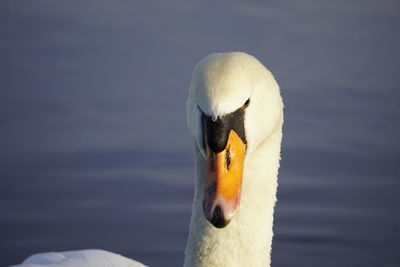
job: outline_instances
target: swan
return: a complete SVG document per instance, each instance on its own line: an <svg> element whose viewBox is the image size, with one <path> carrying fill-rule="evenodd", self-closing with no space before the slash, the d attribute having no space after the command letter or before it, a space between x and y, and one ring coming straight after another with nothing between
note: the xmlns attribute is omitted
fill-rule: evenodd
<svg viewBox="0 0 400 267"><path fill-rule="evenodd" d="M242 52L214 53L203 58L194 69L187 102L187 126L194 139L195 175L195 188L189 234L185 255L184 266L252 267L263 266L270 266L270 256L273 233L273 216L276 200L277 178L279 166L283 119L283 105L279 87L273 76L254 56ZM100 250L85 250L71 252L38 254L28 258L23 264L14 266L22 267L111 266L121 266L142 267L142 264L113 253Z"/></svg>

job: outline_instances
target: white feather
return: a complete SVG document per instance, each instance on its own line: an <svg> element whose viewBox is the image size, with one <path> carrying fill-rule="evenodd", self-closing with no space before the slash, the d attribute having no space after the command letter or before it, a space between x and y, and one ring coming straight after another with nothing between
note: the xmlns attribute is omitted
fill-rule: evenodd
<svg viewBox="0 0 400 267"><path fill-rule="evenodd" d="M120 267L146 267L146 266L136 261L127 258L117 254L102 250L96 250L84 250L76 251L58 252L42 253L33 255L28 258L21 264L12 266L13 267L113 267L111 266Z"/></svg>

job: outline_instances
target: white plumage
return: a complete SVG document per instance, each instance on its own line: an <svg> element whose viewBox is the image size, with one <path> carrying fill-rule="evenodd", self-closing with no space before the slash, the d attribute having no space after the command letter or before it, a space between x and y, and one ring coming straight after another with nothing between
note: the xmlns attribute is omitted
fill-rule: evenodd
<svg viewBox="0 0 400 267"><path fill-rule="evenodd" d="M11 267L146 267L146 266L136 261L127 258L117 254L102 250L96 250L91 250L70 251L66 252L56 252L36 254L28 258L20 265L16 265Z"/></svg>
<svg viewBox="0 0 400 267"><path fill-rule="evenodd" d="M216 267L270 266L270 254L273 234L272 230L274 206L276 201L277 179L279 165L283 118L283 104L281 99L279 87L272 75L257 59L245 53L239 52L214 54L208 56L201 60L194 70L187 103L187 119L188 127L195 140L195 190L189 236L186 249L184 266L209 267ZM200 109L209 116L219 117L239 109L248 98L251 102L245 112L244 123L247 147L244 163L240 206L236 215L225 228L217 229L206 220L203 214L202 205L204 182L205 156L203 142L201 116ZM30 257L17 267L94 267L119 266L142 267L142 264L119 255L101 250L85 250L69 252L38 254Z"/></svg>
<svg viewBox="0 0 400 267"><path fill-rule="evenodd" d="M272 229L274 208L276 200L277 177L279 165L282 134L283 114L283 105L279 87L272 75L257 59L245 53L238 52L209 55L199 62L194 71L187 103L187 120L189 129L194 137L197 144L195 154L196 173L195 182L195 194L193 203L189 237L185 253L185 267L193 266L200 267L212 266L225 267L238 267L249 266L253 267L270 266L270 254L273 234ZM209 115L218 116L233 112L242 106L250 98L250 104L246 109L244 122L247 141L247 149L244 164L240 206L237 213L233 219L225 228L219 229L215 228L203 217L202 204L204 182L205 160L202 144L200 113L199 108Z"/></svg>

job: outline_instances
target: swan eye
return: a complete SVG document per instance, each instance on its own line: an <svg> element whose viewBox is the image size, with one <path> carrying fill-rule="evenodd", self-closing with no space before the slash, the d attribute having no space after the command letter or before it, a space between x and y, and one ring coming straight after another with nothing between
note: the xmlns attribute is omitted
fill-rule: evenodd
<svg viewBox="0 0 400 267"><path fill-rule="evenodd" d="M201 108L200 109L199 105L197 105L198 110L200 111L201 117L201 125L203 129L204 127L203 117L205 116L205 115ZM202 135L202 141L201 143L202 149L205 149L205 141L204 137L203 133L204 135L203 131L201 131Z"/></svg>
<svg viewBox="0 0 400 267"><path fill-rule="evenodd" d="M248 107L250 103L250 99L249 99L244 103L243 108L247 108Z"/></svg>

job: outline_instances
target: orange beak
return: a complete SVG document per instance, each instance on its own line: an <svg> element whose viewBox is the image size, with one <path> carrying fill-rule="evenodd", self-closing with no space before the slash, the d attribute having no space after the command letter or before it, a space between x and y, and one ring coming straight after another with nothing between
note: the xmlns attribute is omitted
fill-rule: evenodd
<svg viewBox="0 0 400 267"><path fill-rule="evenodd" d="M226 147L220 152L216 153L211 150L207 144L205 146L206 151L205 184L203 202L203 209L206 219L212 223L216 228L223 228L229 223L234 216L239 206L243 172L244 158L246 150L246 145L234 130L230 130Z"/></svg>

